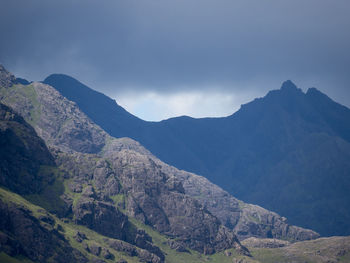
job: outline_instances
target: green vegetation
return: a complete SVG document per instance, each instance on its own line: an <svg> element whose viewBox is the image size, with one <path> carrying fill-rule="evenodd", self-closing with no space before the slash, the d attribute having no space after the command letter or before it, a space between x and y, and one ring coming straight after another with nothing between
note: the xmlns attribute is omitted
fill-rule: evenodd
<svg viewBox="0 0 350 263"><path fill-rule="evenodd" d="M119 209L123 212L125 212L123 208L124 204L125 206L126 200L125 195L121 194L116 194L118 195L110 196L110 197L113 201L116 206L118 206Z"/></svg>
<svg viewBox="0 0 350 263"><path fill-rule="evenodd" d="M41 193L37 194L26 195L25 198L34 204L35 204L44 208L48 211L52 213L60 214L64 209L65 205L63 201L60 197L64 192L65 190L60 170L56 167L50 166L45 166L41 165L37 176L44 179L51 178L51 182L48 182L47 186Z"/></svg>
<svg viewBox="0 0 350 263"><path fill-rule="evenodd" d="M24 114L23 116L29 124L34 125L39 121L41 114L41 105L38 100L36 91L33 85L29 85L25 86L26 85L17 84L8 89L0 88L1 93L3 96L2 103L10 105L19 103L23 105L29 113ZM28 105L28 100L30 102Z"/></svg>
<svg viewBox="0 0 350 263"><path fill-rule="evenodd" d="M1 252L0 255L0 262L7 263L31 263L33 262L28 259L23 257L12 257L8 255L3 252Z"/></svg>
<svg viewBox="0 0 350 263"><path fill-rule="evenodd" d="M257 249L250 249L250 251L254 259L255 259L262 262L271 262L271 263L275 262L279 262L281 263L286 261L287 259L280 250L276 249L264 248L261 248Z"/></svg>
<svg viewBox="0 0 350 263"><path fill-rule="evenodd" d="M127 261L131 263L135 263L139 262L138 257L131 257L122 252L119 252L112 249L109 246L106 242L106 237L99 234L94 231L87 228L83 226L77 225L71 222L69 223L60 222L60 223L64 230L64 235L69 241L72 247L77 249L84 254L89 259L95 258L99 258L87 252L83 246L83 243L80 243L75 240L74 237L77 232L78 231L85 234L88 239L84 242L90 246L91 244L95 244L109 249L110 253L114 255L114 259L113 260L102 259L107 262L114 262L119 260L123 258L127 260ZM101 259L103 258L100 256Z"/></svg>
<svg viewBox="0 0 350 263"><path fill-rule="evenodd" d="M131 222L131 230L137 227L137 228L145 230L152 238L154 244L162 250L166 256L166 263L176 263L180 262L193 263L209 262L218 263L232 263L232 258L235 257L244 258L249 261L248 257L243 257L236 254L234 249L228 250L233 255L227 256L222 252L211 255L204 255L192 250L188 253L184 252L177 252L169 247L167 243L168 239L167 237L159 233L149 226L143 224L137 220L132 218L128 218ZM63 221L51 214L49 215L55 219L54 229L59 229L58 224L62 228L60 232L62 233L69 242L72 247L77 249L89 259L96 257L85 250L82 243L77 242L74 238L77 231L85 234L87 238L85 242L89 245L95 243L102 247L108 248L115 258L114 260L110 260L102 259L108 262L113 262L122 258L126 259L128 262L133 263L139 262L138 257L129 257L124 253L113 250L108 245L106 241L106 237L99 234L83 226L77 225L70 221ZM3 201L12 203L26 208L30 210L34 216L38 218L41 215L45 215L45 209L33 204L19 195L8 191L0 187L0 197ZM123 198L122 195L118 195L117 200ZM42 222L43 227L48 227L46 223ZM4 254L1 256L5 257L8 255ZM0 261L1 262L8 262L6 261Z"/></svg>
<svg viewBox="0 0 350 263"><path fill-rule="evenodd" d="M339 262L343 263L347 263L350 262L350 252L348 252L343 256L339 257Z"/></svg>
<svg viewBox="0 0 350 263"><path fill-rule="evenodd" d="M289 246L280 248L249 248L253 258L238 255L234 249L227 250L213 255L204 255L192 250L188 252L178 252L170 248L168 244L169 238L150 227L133 218L129 218L130 222L130 231L135 231L136 228L145 230L147 234L151 236L153 243L161 249L166 257L166 263L176 263L180 262L193 263L202 263L206 262L219 263L232 263L234 258L243 262L280 263L285 263L290 262L291 258L295 262L306 262L310 263L323 262L329 262L326 260L336 260L340 262L349 262L350 258L349 237L339 237L318 239L313 241L307 241L293 244ZM48 214L55 220L55 224L52 226L40 221L41 225L50 230L54 228L64 235L72 247L80 251L83 255L89 259L98 258L102 259L102 256L98 257L86 251L85 246L97 245L108 249L110 253L114 255L114 260L104 259L108 263L124 259L131 263L136 263L140 260L136 257L131 257L122 252L117 251L109 247L108 240L114 239L107 238L84 226L74 224L71 220L67 219L61 220L52 214ZM31 211L33 216L37 218L48 213L42 208L34 204L20 196L3 188L0 188L0 199L6 203L11 203L27 209ZM6 262L13 263L22 262L31 262L24 258L10 257L4 253L0 253L0 262ZM78 231L85 234L87 239L80 243L74 237ZM124 195L117 195L113 198L115 202L125 199Z"/></svg>
<svg viewBox="0 0 350 263"><path fill-rule="evenodd" d="M87 236L87 243L90 244L93 242L96 243L102 247L107 247L114 256L116 260L123 258L131 263L135 263L139 262L137 257L129 257L124 253L116 251L108 247L108 245L105 240L107 238L83 226L77 225L71 222L64 222L58 218L54 215L50 214L51 217L55 219L54 229L61 229L57 226L60 225L63 230L59 232L61 232L69 242L72 247L78 249L82 253L89 259L96 257L84 249L83 245L75 240L74 236L78 230L83 233ZM42 215L46 214L44 209L38 206L31 203L27 200L16 194L6 190L0 187L0 199L7 203L11 203L29 209L32 213L33 216L37 218ZM0 256L0 262L27 262L25 261L17 261L23 259L18 259L10 257L3 253ZM49 226L45 223L41 221L41 225L47 228ZM107 262L114 262L114 260L109 260L103 259ZM14 260L12 261L7 261L7 259Z"/></svg>
<svg viewBox="0 0 350 263"><path fill-rule="evenodd" d="M41 215L44 215L45 213L44 209L30 202L19 195L9 191L1 187L0 188L0 199L4 201L6 203L11 203L20 206L22 206L30 210L33 214L33 216L38 217Z"/></svg>
<svg viewBox="0 0 350 263"><path fill-rule="evenodd" d="M64 194L66 194L71 198L73 199L73 206L76 205L76 204L81 197L81 193L77 193L73 192L69 189L69 185L72 181L72 179L67 179L69 180L64 180L63 184L64 188ZM83 187L85 186L84 184Z"/></svg>

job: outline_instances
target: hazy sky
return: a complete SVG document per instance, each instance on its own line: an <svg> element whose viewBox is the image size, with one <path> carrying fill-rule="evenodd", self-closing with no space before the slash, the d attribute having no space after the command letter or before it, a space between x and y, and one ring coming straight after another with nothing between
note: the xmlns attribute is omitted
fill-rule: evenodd
<svg viewBox="0 0 350 263"><path fill-rule="evenodd" d="M32 80L42 80L52 73L64 73L74 77L91 87L110 96L132 113L147 120L158 120L177 115L204 116L222 116L231 114L243 103L262 96L269 90L279 88L284 80L290 79L305 90L313 85L338 102L350 107L350 0L344 0L185 0L59 0L0 0L0 63L17 75Z"/></svg>

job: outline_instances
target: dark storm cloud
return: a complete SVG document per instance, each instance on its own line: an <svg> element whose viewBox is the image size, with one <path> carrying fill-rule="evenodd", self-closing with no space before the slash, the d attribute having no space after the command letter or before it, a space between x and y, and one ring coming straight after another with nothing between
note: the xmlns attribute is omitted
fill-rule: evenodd
<svg viewBox="0 0 350 263"><path fill-rule="evenodd" d="M349 0L297 0L293 1L273 0L269 1L255 0L226 1L222 0L211 1L207 0L118 1L106 0L63 1L35 0L0 0L1 7L0 16L0 62L16 73L32 79L41 79L54 72L67 73L108 94L113 94L113 88L142 90L151 89L157 92L165 92L179 90L218 89L229 92L242 92L241 88L260 91L276 88L286 79L291 79L303 87L316 86L337 100L350 106L350 51L349 17L350 5Z"/></svg>

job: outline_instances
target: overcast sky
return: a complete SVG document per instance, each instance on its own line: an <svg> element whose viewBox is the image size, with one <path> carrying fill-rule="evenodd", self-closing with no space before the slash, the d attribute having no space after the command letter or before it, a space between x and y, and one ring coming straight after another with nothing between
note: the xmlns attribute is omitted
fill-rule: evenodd
<svg viewBox="0 0 350 263"><path fill-rule="evenodd" d="M242 104L262 96L269 90L279 88L282 82L289 79L304 90L313 86L350 108L350 0L147 0L59 0L0 0L0 63L18 76L33 80L41 80L53 73L64 73L72 76L96 90L100 91L113 98L132 113L146 120L157 120L180 115L188 115L196 117L230 115Z"/></svg>

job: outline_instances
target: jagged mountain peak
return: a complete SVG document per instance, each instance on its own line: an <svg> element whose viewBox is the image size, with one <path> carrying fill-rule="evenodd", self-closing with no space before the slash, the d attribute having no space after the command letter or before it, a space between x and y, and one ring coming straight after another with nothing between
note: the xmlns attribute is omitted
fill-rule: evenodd
<svg viewBox="0 0 350 263"><path fill-rule="evenodd" d="M312 98L310 97L315 98L322 99L323 101L327 101L334 104L338 104L335 102L329 97L324 93L318 89L314 87L312 87L308 89L306 93L306 96Z"/></svg>
<svg viewBox="0 0 350 263"><path fill-rule="evenodd" d="M293 100L297 99L297 100L304 96L305 94L302 89L297 87L291 80L286 80L288 81L283 82L280 89L274 90L269 91L265 97L262 97L267 99L273 99L275 103L276 102L281 102L287 100Z"/></svg>
<svg viewBox="0 0 350 263"><path fill-rule="evenodd" d="M287 81L284 81L281 87L281 90L296 90L298 89L296 85L290 80L285 80Z"/></svg>

